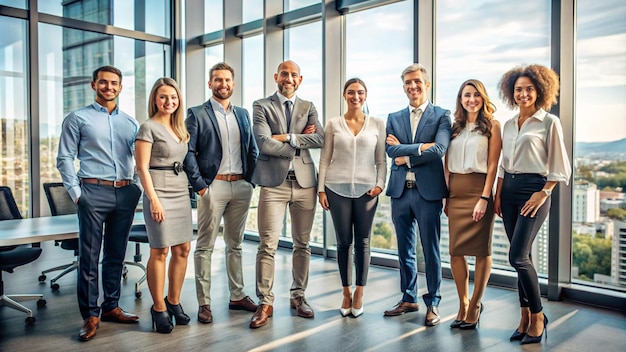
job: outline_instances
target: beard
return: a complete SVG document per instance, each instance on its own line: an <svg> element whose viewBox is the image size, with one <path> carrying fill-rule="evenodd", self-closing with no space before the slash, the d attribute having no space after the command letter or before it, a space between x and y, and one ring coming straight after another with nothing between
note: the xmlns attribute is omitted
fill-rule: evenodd
<svg viewBox="0 0 626 352"><path fill-rule="evenodd" d="M216 97L220 99L227 99L231 97L233 93L233 91L232 89L228 89L228 91L224 94L220 92L220 89L222 88L212 89L212 94Z"/></svg>
<svg viewBox="0 0 626 352"><path fill-rule="evenodd" d="M115 101L117 98L119 94L119 92L115 92L112 98L108 96L105 96L102 92L98 91L96 91L96 93L97 97L104 101L110 102L111 101Z"/></svg>

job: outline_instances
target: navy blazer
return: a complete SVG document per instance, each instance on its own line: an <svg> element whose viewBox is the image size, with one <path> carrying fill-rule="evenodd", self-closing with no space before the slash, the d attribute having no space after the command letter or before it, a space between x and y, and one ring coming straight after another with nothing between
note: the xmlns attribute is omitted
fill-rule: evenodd
<svg viewBox="0 0 626 352"><path fill-rule="evenodd" d="M209 186L213 181L219 169L222 158L222 151L221 136L218 123L210 101L206 101L203 105L189 108L187 113L186 124L190 137L187 155L184 162L188 178L195 193ZM243 168L243 175L245 180L251 183L258 155L258 148L253 136L248 111L244 108L233 106L233 110L238 123L241 139L241 157Z"/></svg>
<svg viewBox="0 0 626 352"><path fill-rule="evenodd" d="M389 114L387 122L386 133L394 135L400 141L400 145L392 146L386 145L387 155L392 159L403 156L410 156L411 171L415 173L416 187L422 198L431 201L440 200L449 196L445 180L442 158L445 154L450 142L451 130L451 124L450 111L429 103L419 122L415 137L411 136L410 113L408 108ZM391 161L391 173L386 194L394 199L401 196L405 188L406 173L410 170L406 164L399 166ZM435 142L434 146L424 151L419 156L418 149L421 144Z"/></svg>

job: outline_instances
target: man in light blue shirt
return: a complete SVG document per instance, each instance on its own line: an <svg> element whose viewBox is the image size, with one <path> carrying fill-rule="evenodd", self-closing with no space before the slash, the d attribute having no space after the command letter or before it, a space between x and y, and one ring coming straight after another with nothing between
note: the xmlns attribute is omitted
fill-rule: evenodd
<svg viewBox="0 0 626 352"><path fill-rule="evenodd" d="M136 206L142 191L138 185L133 156L134 142L139 126L136 120L118 109L116 100L122 88L122 73L114 66L103 66L94 71L91 86L96 93L95 103L69 114L63 121L57 160L57 167L61 174L63 182L72 199L77 203L79 224L79 262L77 292L79 308L84 321L79 334L79 341L89 341L95 336L101 316L102 320L129 323L137 322L138 317L122 310L118 305L123 264L130 230ZM100 252L103 247L102 271L103 303L98 307L99 290L98 271ZM76 157L80 162L80 169L75 172L74 163Z"/></svg>

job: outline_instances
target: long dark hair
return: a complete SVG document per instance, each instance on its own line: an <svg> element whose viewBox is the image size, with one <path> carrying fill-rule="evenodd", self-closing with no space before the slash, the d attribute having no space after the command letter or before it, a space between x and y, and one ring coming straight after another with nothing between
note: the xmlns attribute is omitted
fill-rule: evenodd
<svg viewBox="0 0 626 352"><path fill-rule="evenodd" d="M487 94L485 87L481 81L474 79L469 79L461 84L457 95L456 108L454 115L455 119L452 128L452 132L451 139L455 138L466 126L467 122L467 112L463 107L461 103L461 97L463 89L467 86L472 86L478 91L483 101L483 106L478 113L475 130L479 131L488 138L491 137L491 131L493 116L493 114L496 110L495 105L490 100Z"/></svg>

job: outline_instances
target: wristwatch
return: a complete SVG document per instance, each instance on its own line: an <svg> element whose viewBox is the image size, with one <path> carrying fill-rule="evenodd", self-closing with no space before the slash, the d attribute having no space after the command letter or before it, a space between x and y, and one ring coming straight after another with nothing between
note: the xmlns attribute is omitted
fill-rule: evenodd
<svg viewBox="0 0 626 352"><path fill-rule="evenodd" d="M545 193L547 196L551 196L552 191L549 189L542 189L541 191Z"/></svg>
<svg viewBox="0 0 626 352"><path fill-rule="evenodd" d="M286 138L285 136L287 142L290 142L291 140L291 134L286 134Z"/></svg>

